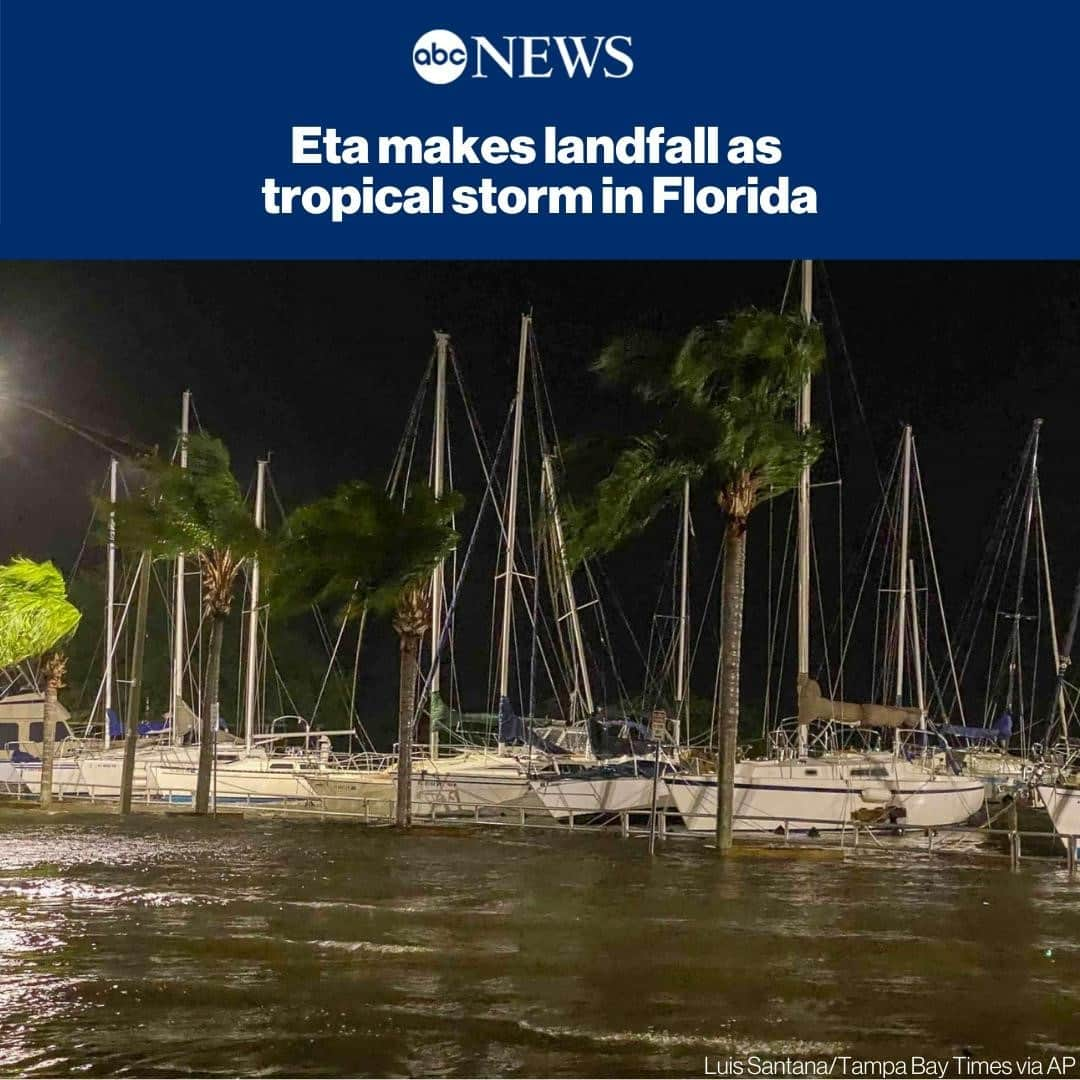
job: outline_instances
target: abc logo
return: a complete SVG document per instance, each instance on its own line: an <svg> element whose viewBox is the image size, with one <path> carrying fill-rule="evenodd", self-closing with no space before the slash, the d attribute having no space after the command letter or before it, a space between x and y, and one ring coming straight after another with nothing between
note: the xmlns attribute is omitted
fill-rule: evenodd
<svg viewBox="0 0 1080 1080"><path fill-rule="evenodd" d="M416 42L413 49L413 64L416 71L423 79L432 84L444 84L454 81L464 72L467 62L467 52L465 44L459 36L449 30L433 30L425 33Z"/></svg>

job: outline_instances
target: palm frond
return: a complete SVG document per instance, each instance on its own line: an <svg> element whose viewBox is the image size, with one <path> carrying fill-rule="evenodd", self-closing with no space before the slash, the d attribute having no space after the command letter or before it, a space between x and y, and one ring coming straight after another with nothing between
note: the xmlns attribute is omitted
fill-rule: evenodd
<svg viewBox="0 0 1080 1080"><path fill-rule="evenodd" d="M638 438L620 453L606 478L597 486L594 497L582 504L567 507L567 556L572 565L593 554L611 550L645 527L681 488L685 478L699 476L703 466L674 452L673 441L659 432Z"/></svg>
<svg viewBox="0 0 1080 1080"><path fill-rule="evenodd" d="M341 486L334 494L301 507L290 516L274 565L270 587L271 609L283 615L304 610L312 604L338 606L344 617L354 617L365 607L379 614L396 611L403 595L428 578L435 566L452 552L459 539L451 523L463 500L455 492L436 499L426 487L416 486L402 504L366 482L354 482Z"/></svg>
<svg viewBox="0 0 1080 1080"><path fill-rule="evenodd" d="M687 477L709 488L724 511L742 519L759 502L789 490L797 482L801 469L820 455L822 443L817 432L795 432L792 411L806 379L820 366L825 352L820 328L797 317L747 308L718 321L692 328L677 345L666 345L655 336L638 334L609 344L594 366L605 379L630 387L640 399L657 409L651 430L623 445L590 495L567 511L568 550L572 560L617 546L648 523L676 495Z"/></svg>
<svg viewBox="0 0 1080 1080"><path fill-rule="evenodd" d="M44 653L71 636L80 622L81 614L68 600L65 583L60 573L51 562L38 563L24 557L17 557L0 567L0 667L8 667Z"/></svg>
<svg viewBox="0 0 1080 1080"><path fill-rule="evenodd" d="M118 543L134 551L147 551L155 558L172 558L181 554L200 557L214 550L228 551L238 560L265 553L267 539L257 528L231 468L228 452L222 441L202 433L189 436L187 467L155 457L140 461L143 477L139 492L131 498L123 500L116 506L116 530Z"/></svg>

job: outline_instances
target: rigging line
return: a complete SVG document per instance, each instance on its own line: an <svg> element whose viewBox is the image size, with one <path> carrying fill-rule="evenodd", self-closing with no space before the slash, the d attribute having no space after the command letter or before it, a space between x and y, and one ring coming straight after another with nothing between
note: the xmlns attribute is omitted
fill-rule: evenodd
<svg viewBox="0 0 1080 1080"><path fill-rule="evenodd" d="M357 630L357 637L351 685L349 708L349 726L359 732L362 744L366 742L369 749L374 752L375 748L374 743L365 727L360 720L356 710L356 702L359 666L362 644L368 613L366 607L361 613Z"/></svg>
<svg viewBox="0 0 1080 1080"><path fill-rule="evenodd" d="M279 706L281 703L281 693L283 692L289 703L289 707L295 715L299 715L299 711L288 689L287 683L281 673L277 663L276 658L271 649L268 653L268 660L274 676L279 695Z"/></svg>
<svg viewBox="0 0 1080 1080"><path fill-rule="evenodd" d="M786 630L780 637L781 649L776 676L776 688L773 699L774 717L773 724L774 730L780 726L782 702L781 688L784 681L788 650L791 638L789 629L793 621L797 576L795 559L790 561L790 571L788 577L788 594L786 608L782 622L777 627L783 626ZM793 549L791 542L794 525L795 497L791 501L786 549ZM781 589L783 586L783 579L781 579Z"/></svg>
<svg viewBox="0 0 1080 1080"><path fill-rule="evenodd" d="M890 595L886 591L886 584L895 561L892 542L896 528L895 521L898 511L893 484L890 488L890 494L885 511L881 519L884 534L881 538L882 552L876 590L874 643L871 660L871 701L879 701L878 684L878 662L883 653L890 650L889 632L891 621ZM883 661L881 676L882 689L881 693L884 697L887 672Z"/></svg>
<svg viewBox="0 0 1080 1080"><path fill-rule="evenodd" d="M268 678L270 649L268 626L268 611L264 607L260 621L261 627L261 656L259 662L259 680L258 711L255 718L254 730L261 731L265 729L267 713ZM279 714L284 710L279 710ZM258 722L261 717L261 723Z"/></svg>
<svg viewBox="0 0 1080 1080"><path fill-rule="evenodd" d="M95 500L92 504L92 510L87 528L83 536L80 547L65 581L69 584L73 581L77 574L88 545L91 533L97 520L97 504ZM108 483L108 473L105 480L99 488L99 498L101 491L107 489Z"/></svg>
<svg viewBox="0 0 1080 1080"><path fill-rule="evenodd" d="M437 347L433 346L429 359L408 412L403 432L395 451L385 488L386 493L392 497L396 494L409 443L414 440L420 424L420 416L429 383L436 361Z"/></svg>
<svg viewBox="0 0 1080 1080"><path fill-rule="evenodd" d="M114 660L116 653L116 645L125 627L127 617L138 581L139 576L137 572L132 574L131 587L126 600L123 604L119 623L116 627L116 634L112 648ZM88 738L93 717L97 711L98 704L104 693L104 676L100 681L98 690L88 716L88 721L84 736ZM141 559L147 557L144 555L140 557L140 565Z"/></svg>
<svg viewBox="0 0 1080 1080"><path fill-rule="evenodd" d="M848 564L856 568L862 567L864 589L872 563L874 547L881 542L879 532L884 520L884 508L888 503L888 496L899 461L901 448L898 441L892 462L890 475L883 489L879 478L879 489L881 497L875 508L872 518L864 533L857 556ZM839 657L837 683L830 688L830 696L842 699L846 668L845 660L846 652L845 640L850 641L852 629L858 618L860 602L863 594L862 587L849 615L842 599L840 610L832 623L830 634L836 636L841 644ZM848 573L844 572L841 578L840 589L842 598L846 598ZM842 505L843 486L839 485L839 497ZM855 571L849 575L854 581ZM842 536L842 519L839 530ZM877 656L875 639L875 662ZM841 618L842 611L847 621Z"/></svg>
<svg viewBox="0 0 1080 1080"><path fill-rule="evenodd" d="M771 568L769 578L770 600L767 619L766 707L763 713L763 737L767 736L768 729L775 726L778 720L783 684L786 677L783 662L777 663L777 644L783 640L785 648L790 626L791 596L789 591L787 609L783 611L785 590L788 583L791 555L794 549L793 539L796 507L796 500L793 493L788 502L789 508L783 542L781 546L782 555L779 573L774 584ZM770 499L770 567L775 563L773 530L775 518L773 509L776 499Z"/></svg>
<svg viewBox="0 0 1080 1080"><path fill-rule="evenodd" d="M961 725L966 726L966 722L952 647L949 635L947 619L943 600L926 504L920 464L914 441L912 439L911 457L916 483L919 505L926 537L927 549L934 582L934 589L938 602L939 612L951 677L956 693L956 703Z"/></svg>
<svg viewBox="0 0 1080 1080"><path fill-rule="evenodd" d="M339 631L335 640L329 663L321 683L311 714L312 723L316 719L331 673L334 672L339 649L344 636L347 621L343 616Z"/></svg>
<svg viewBox="0 0 1080 1080"><path fill-rule="evenodd" d="M485 486L484 493L462 563L462 580L466 575L480 530L480 525L489 501L495 505L493 488L490 482ZM440 660L449 639L450 627L454 624L457 607L462 591L460 583L456 587L447 610L436 655ZM496 452L496 461L501 457L513 417L513 405L511 405ZM421 692L418 696L418 710L423 703L429 690L434 670L433 664L425 679Z"/></svg>
<svg viewBox="0 0 1080 1080"><path fill-rule="evenodd" d="M1041 645L1042 637L1042 618L1044 601L1043 592L1042 575L1036 572L1036 621L1031 668L1028 718L1029 724L1034 724L1036 716L1036 694L1039 660L1042 653ZM1036 564L1038 564L1038 537L1036 537Z"/></svg>
<svg viewBox="0 0 1080 1080"><path fill-rule="evenodd" d="M698 632L688 659L686 686L687 692L684 707L687 725L687 732L689 736L690 707L690 684L689 674L692 670L697 658L706 627L709 623L708 613L715 595L715 591L720 575L723 557L719 554L715 563L702 607L702 616L699 623Z"/></svg>
<svg viewBox="0 0 1080 1080"><path fill-rule="evenodd" d="M1018 502L1016 508L1019 512L1016 517L1007 553L1005 557L1005 568L999 581L995 599L993 622L994 626L993 638L996 644L997 626L1004 611L1017 607L1016 602L1007 603L1005 596L1008 585L1008 571L1013 565L1013 557L1023 529L1023 504L1026 500L1026 491L1023 502ZM1003 649L1000 662L997 669L999 678L1006 674L1011 661L1013 637L1010 629L1008 646ZM988 679L992 676L994 669L995 655L992 651L988 661ZM1018 579L1022 578L1023 570L1022 566L1017 566ZM1020 611L1012 611L1013 619L1019 619Z"/></svg>
<svg viewBox="0 0 1080 1080"><path fill-rule="evenodd" d="M837 621L833 628L833 632L844 625L844 587L845 581L844 558L844 511L843 490L844 471L840 453L840 441L837 436L838 430L831 368L827 363L824 368L826 398L830 429L833 435L832 442L836 482L837 514L836 518L837 538L837 565L838 599ZM827 653L828 649L829 629L824 625L825 619L824 606L819 597L819 606L821 611L823 624L822 628L823 642ZM840 690L840 699L843 700L843 669L837 672L837 680ZM831 675L828 682L832 684Z"/></svg>
<svg viewBox="0 0 1080 1080"><path fill-rule="evenodd" d="M886 511L889 504L888 494L899 466L900 450L898 445L890 475L868 527L858 562L863 565L863 572L856 598L850 612L846 632L842 634L842 644L838 663L839 671L845 671L849 652L853 640L855 628L873 565L873 548L882 531ZM875 630L872 660L877 656L877 628L879 624L881 580L879 576L879 590L876 594L874 624ZM876 679L872 674L870 701L875 700ZM836 695L836 687L830 687L830 696Z"/></svg>
<svg viewBox="0 0 1080 1080"><path fill-rule="evenodd" d="M817 607L820 619L821 637L821 648L824 654L823 660L819 662L818 669L819 673L824 668L826 685L833 685L830 663L826 617L823 600L823 590L817 551L816 535L811 525L810 536L811 558L816 588Z"/></svg>
<svg viewBox="0 0 1080 1080"><path fill-rule="evenodd" d="M789 266L788 272L783 292L779 310L781 315L786 310L794 277L799 260L791 260Z"/></svg>
<svg viewBox="0 0 1080 1080"><path fill-rule="evenodd" d="M824 286L824 291L829 303L832 314L832 324L839 339L840 350L845 362L845 366L860 421L870 449L870 456L879 489L883 490L882 476L878 457L870 431L870 427L855 375L854 367L840 320L838 308L824 262L818 261L815 265L815 269L821 276Z"/></svg>
<svg viewBox="0 0 1080 1080"><path fill-rule="evenodd" d="M1022 453L1014 465L1007 497L999 501L1000 511L990 530L976 573L974 584L962 610L959 629L960 675L963 681L975 647L978 631L987 608L990 591L995 582L997 570L1009 525L1018 509L1029 472L1028 461L1032 446L1030 433ZM997 608L1001 606L1000 597L1009 570L1007 564L999 585ZM1010 552L1015 546L1015 532ZM993 667L993 653L988 664ZM996 615L992 620L996 631Z"/></svg>
<svg viewBox="0 0 1080 1080"><path fill-rule="evenodd" d="M605 595L609 596L626 630L637 655L642 661L646 662L646 654L642 649L640 640L635 632L619 596L619 593L606 570L603 560L599 558L583 561L583 566L594 589L599 593L599 587L593 579L593 566L595 566L597 573L602 579L605 589Z"/></svg>

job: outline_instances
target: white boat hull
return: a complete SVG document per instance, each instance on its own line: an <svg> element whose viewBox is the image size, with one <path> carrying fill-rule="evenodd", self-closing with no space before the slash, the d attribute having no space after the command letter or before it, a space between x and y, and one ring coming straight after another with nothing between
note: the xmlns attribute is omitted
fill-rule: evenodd
<svg viewBox="0 0 1080 1080"><path fill-rule="evenodd" d="M103 752L81 755L77 760L79 767L81 785L85 793L95 798L119 798L124 756L123 744ZM199 750L197 746L187 747L155 746L136 748L132 784L133 797L145 797L152 785L148 779L147 767L151 765L176 765L186 767L197 767Z"/></svg>
<svg viewBox="0 0 1080 1080"><path fill-rule="evenodd" d="M470 815L476 812L503 812L523 809L541 809L531 794L529 779L523 768L494 765L486 767L447 769L414 773L411 788L413 815L457 816Z"/></svg>
<svg viewBox="0 0 1080 1080"><path fill-rule="evenodd" d="M210 799L211 805L238 805L280 804L294 802L317 802L315 793L307 779L297 770L273 771L267 768L253 767L242 760L236 765L218 765L211 778ZM149 792L152 797L170 803L189 804L193 802L197 784L197 766L183 766L147 764L146 771Z"/></svg>
<svg viewBox="0 0 1080 1080"><path fill-rule="evenodd" d="M850 762L828 763L812 760L801 763L769 762L742 762L736 767L733 830L738 832L817 831L841 829L858 820L893 820L911 827L938 827L962 823L983 806L985 788L976 778L924 772L904 762L860 764ZM681 776L667 779L671 798L690 832L712 832L715 828L717 784L715 776Z"/></svg>
<svg viewBox="0 0 1080 1080"><path fill-rule="evenodd" d="M60 758L53 761L52 793L57 797L83 795L88 793L84 785L77 760ZM10 765L20 789L40 798L42 786L40 762L18 762Z"/></svg>
<svg viewBox="0 0 1080 1080"><path fill-rule="evenodd" d="M305 776L322 808L329 812L365 815L374 818L387 818L392 816L396 799L396 775L386 770L373 771L339 769L328 769L314 773L308 772Z"/></svg>
<svg viewBox="0 0 1080 1080"><path fill-rule="evenodd" d="M531 780L531 789L544 808L556 819L565 820L572 816L579 817L627 812L650 812L653 804L653 778L644 776L576 777L568 776ZM668 805L668 791L665 779L659 779L656 785L657 806Z"/></svg>
<svg viewBox="0 0 1080 1080"><path fill-rule="evenodd" d="M1080 789L1062 785L1039 784L1036 789L1040 801L1047 811L1054 828L1067 852L1071 840L1080 851Z"/></svg>

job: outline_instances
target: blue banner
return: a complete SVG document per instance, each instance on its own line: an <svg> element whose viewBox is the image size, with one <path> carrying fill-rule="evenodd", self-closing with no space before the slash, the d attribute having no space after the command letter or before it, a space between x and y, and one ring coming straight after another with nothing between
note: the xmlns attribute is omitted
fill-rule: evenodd
<svg viewBox="0 0 1080 1080"><path fill-rule="evenodd" d="M1076 172L1075 91L1076 7L1056 4L713 4L373 5L354 3L76 4L6 1L0 13L0 254L6 257L593 258L1042 258L1080 255L1080 224L1069 192Z"/></svg>

